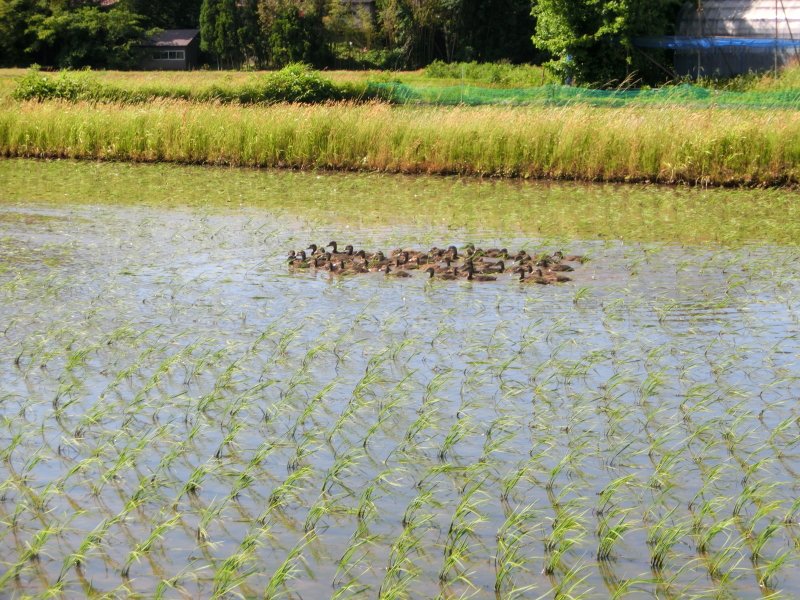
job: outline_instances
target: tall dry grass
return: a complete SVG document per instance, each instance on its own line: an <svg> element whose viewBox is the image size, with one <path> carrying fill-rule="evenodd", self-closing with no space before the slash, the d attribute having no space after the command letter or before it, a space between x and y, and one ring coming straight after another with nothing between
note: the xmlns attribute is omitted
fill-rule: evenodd
<svg viewBox="0 0 800 600"><path fill-rule="evenodd" d="M401 172L582 179L586 180L676 182L716 184L770 185L800 182L800 114L788 111L694 110L675 107L612 109L586 106L509 108L493 107L394 107L383 104L283 105L264 107L162 101L134 106L60 103L6 103L0 107L0 153L6 156L49 157L135 161L160 161L270 167L349 169Z"/></svg>

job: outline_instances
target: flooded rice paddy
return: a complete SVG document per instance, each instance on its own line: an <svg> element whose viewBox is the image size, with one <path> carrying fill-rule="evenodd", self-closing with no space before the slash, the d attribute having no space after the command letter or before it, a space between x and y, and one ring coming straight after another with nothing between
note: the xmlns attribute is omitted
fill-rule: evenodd
<svg viewBox="0 0 800 600"><path fill-rule="evenodd" d="M0 598L503 598L730 598L795 597L800 586L800 427L798 199L797 193L576 185L56 162L4 161L0 174ZM401 279L374 272L353 277L287 269L285 252L331 241L368 248L475 246L574 252L587 258L563 285L523 285L510 273L490 282L432 281L420 273Z"/></svg>

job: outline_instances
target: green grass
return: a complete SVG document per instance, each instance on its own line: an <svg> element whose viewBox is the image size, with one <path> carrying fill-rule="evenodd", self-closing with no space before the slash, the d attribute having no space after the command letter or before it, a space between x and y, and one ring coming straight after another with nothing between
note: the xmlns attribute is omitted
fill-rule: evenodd
<svg viewBox="0 0 800 600"><path fill-rule="evenodd" d="M213 100L232 101L249 100L272 72L228 71L184 71L174 72L152 71L88 71L69 74L70 77L85 82L92 90L97 99L109 101L146 101L161 98L177 98L203 102ZM412 71L324 71L321 75L330 80L346 98L361 98L366 92L368 82L395 82L422 87L462 85L460 65L456 64L443 69L435 65L424 70ZM466 64L464 81L466 85L493 88L540 86L544 76L545 83L553 83L552 78L540 67L531 66L515 67L507 65L478 65ZM0 99L8 98L28 71L23 69L0 69ZM48 78L58 77L58 73L44 73Z"/></svg>
<svg viewBox="0 0 800 600"><path fill-rule="evenodd" d="M0 110L0 155L184 163L242 166L308 168L629 182L636 181L722 185L777 185L800 183L800 114L788 111L696 110L671 106L612 109L576 105L568 107L396 107L380 104L252 107L190 104L179 101L161 101L138 106L46 103L5 103Z"/></svg>

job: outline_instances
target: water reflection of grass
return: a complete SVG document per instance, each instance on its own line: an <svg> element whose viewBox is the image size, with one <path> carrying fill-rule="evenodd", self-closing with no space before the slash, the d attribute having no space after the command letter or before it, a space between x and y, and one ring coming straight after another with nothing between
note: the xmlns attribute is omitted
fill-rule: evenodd
<svg viewBox="0 0 800 600"><path fill-rule="evenodd" d="M671 190L610 186L542 186L419 178L303 174L172 167L6 161L0 164L0 193L17 211L69 217L74 263L0 274L0 523L1 594L23 597L134 597L473 598L774 597L798 588L798 472L798 250L791 247L715 243L713 239L740 241L729 212L749 200L769 209L749 234L791 243L768 224L792 201L789 193ZM317 273L290 275L282 261L284 249L332 239L380 247L495 241L550 250L563 243L594 258L584 266L603 282L575 304L571 287L534 289L514 283L441 285L368 276L341 280ZM627 211L604 222L645 239L658 220L641 207L666 200L676 207L658 233L694 241L698 230L673 228L686 214L685 196L709 206L703 244L607 240L567 233L546 239L526 228L534 215L559 208ZM53 233L0 221L4 237L41 248ZM351 206L377 204L365 217Z"/></svg>
<svg viewBox="0 0 800 600"><path fill-rule="evenodd" d="M176 206L213 207L234 210L258 208L274 211L290 211L293 220L300 215L340 225L376 228L413 225L418 231L445 226L455 229L495 228L535 235L599 240L711 242L727 245L755 241L796 245L800 240L800 206L797 193L790 190L749 190L593 184L548 183L396 176L188 167L164 165L95 164L65 161L20 161L0 161L0 184L6 199L56 203L128 204L172 207ZM53 219L42 214L1 212L0 219ZM644 253L637 259L643 264L649 255Z"/></svg>
<svg viewBox="0 0 800 600"><path fill-rule="evenodd" d="M587 107L394 107L382 104L254 107L195 105L173 100L137 106L50 103L4 104L0 113L0 150L4 155L252 166L306 168L616 181L686 182L716 184L772 185L799 182L795 149L800 116L794 111L697 110L679 107L612 109Z"/></svg>

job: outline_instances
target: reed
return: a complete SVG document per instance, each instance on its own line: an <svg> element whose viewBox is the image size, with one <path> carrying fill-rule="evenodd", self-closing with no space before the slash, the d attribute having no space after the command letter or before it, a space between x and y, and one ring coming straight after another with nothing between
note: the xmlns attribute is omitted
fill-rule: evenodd
<svg viewBox="0 0 800 600"><path fill-rule="evenodd" d="M277 105L270 107L189 103L171 99L135 106L80 103L3 103L0 112L0 154L7 156L277 167L614 181L648 181L669 183L767 185L800 183L800 115L789 111L697 110L673 106L616 109L585 107L400 107L380 104Z"/></svg>

